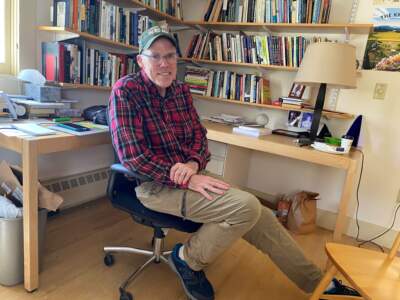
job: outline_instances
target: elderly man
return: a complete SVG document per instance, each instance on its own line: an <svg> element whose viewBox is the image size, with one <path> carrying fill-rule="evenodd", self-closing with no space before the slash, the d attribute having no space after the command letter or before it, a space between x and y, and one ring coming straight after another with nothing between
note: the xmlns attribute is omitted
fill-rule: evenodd
<svg viewBox="0 0 400 300"><path fill-rule="evenodd" d="M280 269L305 292L311 292L322 278L322 272L306 258L290 236L267 208L261 206L256 197L244 191L232 187L227 183L212 176L204 170L210 157L207 145L206 130L202 125L194 107L188 85L176 80L177 66L176 42L173 36L159 27L154 27L142 34L137 61L141 69L137 74L131 74L122 78L114 85L109 102L109 118L113 144L120 160L125 167L148 177L151 181L145 182L136 188L138 199L149 209L182 217L204 225L184 243L175 246L169 260L170 266L178 274L188 298L205 300L214 299L213 287L202 270L242 236L248 241L269 256ZM330 293L354 294L353 291L334 280L330 288Z"/></svg>

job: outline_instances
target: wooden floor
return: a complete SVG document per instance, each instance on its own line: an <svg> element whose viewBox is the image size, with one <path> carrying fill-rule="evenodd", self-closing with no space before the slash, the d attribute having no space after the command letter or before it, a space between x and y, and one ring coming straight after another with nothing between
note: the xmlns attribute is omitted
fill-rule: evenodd
<svg viewBox="0 0 400 300"><path fill-rule="evenodd" d="M132 221L128 215L111 207L107 199L102 199L62 213L48 220L45 252L42 271L40 277L40 290L28 294L21 285L13 287L0 287L0 300L23 300L30 299L63 300L67 299L80 300L119 300L118 286L131 270L145 261L144 257L133 255L120 255L116 257L116 263L111 267L106 267L103 263L103 246L126 245L149 248L152 234L151 230ZM294 299L298 300L307 299L306 295L293 284L271 263L267 257L243 240L240 240L206 270L207 275L215 288L217 300L256 299ZM186 299L177 278L167 265L151 265L128 289L134 295L136 300L169 300ZM321 267L325 267L324 243L331 239L332 233L320 228L316 233L295 237L309 257ZM185 235L172 230L166 239L165 246L170 249L177 241L185 240ZM351 239L346 239L347 243L352 243Z"/></svg>

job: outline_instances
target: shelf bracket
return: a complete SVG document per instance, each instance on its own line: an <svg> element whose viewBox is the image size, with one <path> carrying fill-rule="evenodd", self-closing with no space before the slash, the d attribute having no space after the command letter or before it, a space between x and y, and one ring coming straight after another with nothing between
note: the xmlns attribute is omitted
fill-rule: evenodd
<svg viewBox="0 0 400 300"><path fill-rule="evenodd" d="M257 65L256 70L264 77L262 78L266 78L266 77L269 73L266 69L258 66Z"/></svg>
<svg viewBox="0 0 400 300"><path fill-rule="evenodd" d="M264 30L264 31L270 35L272 35L272 33L270 29L265 25L262 25L262 27Z"/></svg>
<svg viewBox="0 0 400 300"><path fill-rule="evenodd" d="M348 43L349 43L350 39L350 32L349 27L346 26L344 29L345 33L345 42Z"/></svg>

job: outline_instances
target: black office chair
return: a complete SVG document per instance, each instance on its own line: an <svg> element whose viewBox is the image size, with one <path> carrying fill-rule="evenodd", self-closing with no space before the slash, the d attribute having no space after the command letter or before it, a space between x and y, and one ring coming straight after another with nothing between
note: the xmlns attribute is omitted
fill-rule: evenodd
<svg viewBox="0 0 400 300"><path fill-rule="evenodd" d="M114 261L113 253L119 252L132 253L150 256L150 258L141 266L136 269L121 285L119 289L120 293L120 300L133 300L132 294L126 291L126 287L152 262L157 263L163 262L168 263L167 257L172 251L163 251L163 240L166 234L166 229L172 228L184 232L192 233L198 230L202 224L196 223L174 216L153 211L143 206L136 196L135 188L142 181L147 181L145 177L130 171L120 164L113 164L111 167L111 173L109 179L107 190L108 197L111 201L113 206L123 210L130 214L135 221L141 224L154 228L153 241L153 250L147 250L128 247L104 247L105 254L104 261L105 265L109 266L113 265Z"/></svg>

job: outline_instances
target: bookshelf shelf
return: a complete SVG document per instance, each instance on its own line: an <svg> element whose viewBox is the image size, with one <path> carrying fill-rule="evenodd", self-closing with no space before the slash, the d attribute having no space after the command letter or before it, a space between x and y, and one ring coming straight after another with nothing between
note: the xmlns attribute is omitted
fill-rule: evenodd
<svg viewBox="0 0 400 300"><path fill-rule="evenodd" d="M236 100L225 99L214 97L204 96L196 94L192 94L193 98L202 100L228 103L240 105L245 105L255 107L265 108L270 109L288 111L292 111L313 112L313 109L301 108L297 109L293 108L285 108L280 106L264 104L249 103ZM345 119L353 119L354 115L348 113L333 111L323 111L323 116L328 117L326 118Z"/></svg>
<svg viewBox="0 0 400 300"><path fill-rule="evenodd" d="M223 61L215 61L202 59L184 58L180 58L180 60L188 62L196 63L201 64L213 64L230 66L241 67L260 68L273 70L282 71L297 71L298 69L299 68L283 66L271 65L260 64L244 63L231 62Z"/></svg>
<svg viewBox="0 0 400 300"><path fill-rule="evenodd" d="M179 19L179 18L172 16L166 13L160 11L156 9L137 0L107 0L107 2L111 3L120 7L129 8L135 8L144 9L139 13L142 15L148 16L152 19L158 21L167 21L168 24L174 26L193 26L188 24L184 21Z"/></svg>
<svg viewBox="0 0 400 300"><path fill-rule="evenodd" d="M61 27L47 26L38 26L38 30L47 32L51 32L60 34L73 35L70 37L74 38L78 38L78 37L82 38L86 40L93 41L100 44L107 46L120 48L137 52L139 47L135 46L129 45L123 43L110 40L111 39L104 38L84 32L82 32L68 28Z"/></svg>
<svg viewBox="0 0 400 300"><path fill-rule="evenodd" d="M353 23L345 24L320 24L298 23L266 23L222 22L213 22L191 21L184 22L189 26L195 26L210 29L225 31L244 31L261 32L265 31L278 32L313 32L336 33L341 33L366 34L370 33L373 27L373 24L357 24Z"/></svg>
<svg viewBox="0 0 400 300"><path fill-rule="evenodd" d="M98 86L86 84L79 84L65 83L61 83L63 82L57 83L53 82L52 85L61 87L63 89L86 89L90 90L107 91L111 91L111 87L105 86Z"/></svg>

